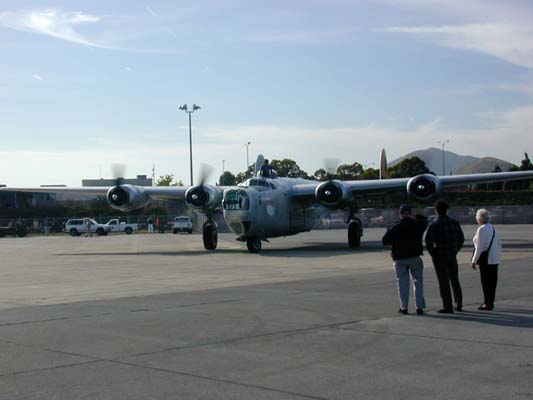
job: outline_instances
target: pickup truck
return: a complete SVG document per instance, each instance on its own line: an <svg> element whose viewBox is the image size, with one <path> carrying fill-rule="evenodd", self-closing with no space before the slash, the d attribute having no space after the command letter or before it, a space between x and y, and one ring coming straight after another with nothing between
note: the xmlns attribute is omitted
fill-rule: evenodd
<svg viewBox="0 0 533 400"><path fill-rule="evenodd" d="M120 222L119 219L111 219L104 225L111 227L111 231L114 232L125 232L126 234L130 234L134 231L138 231L139 229L138 224L134 223L132 223Z"/></svg>
<svg viewBox="0 0 533 400"><path fill-rule="evenodd" d="M82 233L86 232L85 224L84 223L84 219L80 218L81 219L70 219L65 223L64 228L64 232L68 233L72 236L78 236ZM112 228L104 224L99 224L94 220L90 218L91 226L91 232L95 232L99 236L106 235L110 232Z"/></svg>
<svg viewBox="0 0 533 400"><path fill-rule="evenodd" d="M190 234L192 233L193 229L192 223L190 217L186 216L177 216L179 217L175 217L173 222L172 223L172 229L174 234L177 234L179 232L187 232Z"/></svg>

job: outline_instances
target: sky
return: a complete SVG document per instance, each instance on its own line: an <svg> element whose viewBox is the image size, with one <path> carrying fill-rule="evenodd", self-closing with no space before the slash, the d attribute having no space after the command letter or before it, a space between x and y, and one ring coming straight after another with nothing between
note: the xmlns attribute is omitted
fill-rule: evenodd
<svg viewBox="0 0 533 400"><path fill-rule="evenodd" d="M439 142L449 140L444 149L460 154L497 157L518 164L526 151L533 151L533 2L524 0L273 0L266 2L243 0L118 1L106 0L18 1L0 0L0 183L12 186L37 186L43 184L80 185L83 178L111 177L111 163L126 163L128 176L151 175L154 164L156 176L170 174L189 184L189 118L178 106L196 104L202 107L192 115L194 174L196 178L203 162L215 168L214 182L224 167L235 174L246 169L248 144L250 164L259 153L270 159L292 158L309 174L324 166L324 158L335 158L344 163L378 164L380 149L385 147L389 161L417 149L440 146Z"/></svg>

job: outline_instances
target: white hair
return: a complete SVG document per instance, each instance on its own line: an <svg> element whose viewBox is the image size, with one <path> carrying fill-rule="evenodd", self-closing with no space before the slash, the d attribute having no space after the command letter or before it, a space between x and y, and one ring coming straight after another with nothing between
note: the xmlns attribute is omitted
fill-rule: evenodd
<svg viewBox="0 0 533 400"><path fill-rule="evenodd" d="M485 209L478 209L476 213L476 220L478 219L484 224L489 223L491 217L489 211Z"/></svg>

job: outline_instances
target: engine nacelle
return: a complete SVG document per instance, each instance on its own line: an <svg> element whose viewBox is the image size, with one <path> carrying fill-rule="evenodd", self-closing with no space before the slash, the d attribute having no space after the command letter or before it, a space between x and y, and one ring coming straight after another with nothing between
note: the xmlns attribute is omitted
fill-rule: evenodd
<svg viewBox="0 0 533 400"><path fill-rule="evenodd" d="M220 209L221 207L223 196L223 191L219 190L213 186L207 185L196 185L198 186L193 186L188 189L185 194L185 201L187 205L191 208L199 211L203 211Z"/></svg>
<svg viewBox="0 0 533 400"><path fill-rule="evenodd" d="M134 186L125 184L113 187L108 190L106 198L110 207L125 212L129 212L146 206L150 201L150 199L142 187Z"/></svg>
<svg viewBox="0 0 533 400"><path fill-rule="evenodd" d="M429 174L424 174L413 177L409 180L407 184L407 192L409 196L415 199L422 201L426 201L431 200L439 195L442 191L442 187L441 180L437 177L433 175Z"/></svg>
<svg viewBox="0 0 533 400"><path fill-rule="evenodd" d="M351 190L341 181L335 180L331 180L323 183L316 187L315 192L315 197L320 204L331 209L337 209L349 206L353 201L353 196Z"/></svg>

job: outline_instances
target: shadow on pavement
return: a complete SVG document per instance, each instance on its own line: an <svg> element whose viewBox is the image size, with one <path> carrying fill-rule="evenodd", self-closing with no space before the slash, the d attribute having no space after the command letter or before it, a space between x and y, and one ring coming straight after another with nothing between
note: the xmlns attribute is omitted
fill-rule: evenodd
<svg viewBox="0 0 533 400"><path fill-rule="evenodd" d="M449 314L426 314L427 317L439 319L450 319L473 322L493 325L507 327L533 328L533 316L527 316L529 315L533 315L533 311L528 310L508 309L496 309L492 311L465 311L451 315ZM524 314L522 315L515 315L517 314Z"/></svg>

